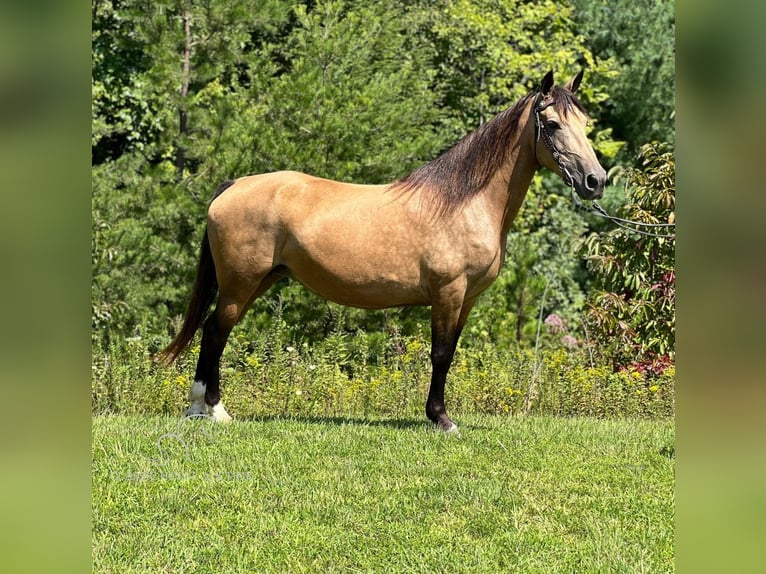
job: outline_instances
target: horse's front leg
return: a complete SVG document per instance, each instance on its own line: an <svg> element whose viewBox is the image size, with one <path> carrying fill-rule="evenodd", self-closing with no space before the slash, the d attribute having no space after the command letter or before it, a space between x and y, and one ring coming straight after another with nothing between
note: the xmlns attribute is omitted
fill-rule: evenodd
<svg viewBox="0 0 766 574"><path fill-rule="evenodd" d="M431 381L426 406L426 416L435 423L440 430L447 432L455 432L459 429L447 414L444 399L444 394L447 375L452 362L459 337L468 315L473 305L473 301L463 301L464 290L457 290L432 305L431 329L432 333L431 355L432 371Z"/></svg>

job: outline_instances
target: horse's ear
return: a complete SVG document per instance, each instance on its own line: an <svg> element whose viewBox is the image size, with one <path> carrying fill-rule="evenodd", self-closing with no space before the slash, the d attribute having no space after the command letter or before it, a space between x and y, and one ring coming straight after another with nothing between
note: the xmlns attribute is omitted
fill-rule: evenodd
<svg viewBox="0 0 766 574"><path fill-rule="evenodd" d="M541 83L540 91L545 97L549 94L554 84L554 79L553 72L551 69L544 77Z"/></svg>
<svg viewBox="0 0 766 574"><path fill-rule="evenodd" d="M573 93L576 93L582 80L584 71L585 70L581 70L565 87Z"/></svg>

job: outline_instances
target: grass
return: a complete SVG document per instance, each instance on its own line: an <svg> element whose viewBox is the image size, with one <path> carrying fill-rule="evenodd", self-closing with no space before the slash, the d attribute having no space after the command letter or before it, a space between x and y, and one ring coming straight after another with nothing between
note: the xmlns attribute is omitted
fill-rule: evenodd
<svg viewBox="0 0 766 574"><path fill-rule="evenodd" d="M673 572L673 423L668 420L488 416L475 414L455 417L462 430L458 436L442 435L420 419L344 418L249 418L222 425L163 416L101 415L93 418L93 570L100 573L165 572L521 572L526 573Z"/></svg>

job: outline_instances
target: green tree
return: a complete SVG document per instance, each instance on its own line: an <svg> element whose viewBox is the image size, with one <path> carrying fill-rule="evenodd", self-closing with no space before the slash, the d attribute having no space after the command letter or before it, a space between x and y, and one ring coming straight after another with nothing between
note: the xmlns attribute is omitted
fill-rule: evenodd
<svg viewBox="0 0 766 574"><path fill-rule="evenodd" d="M616 74L612 59L595 57L588 48L584 37L578 34L571 7L553 0L531 3L520 0L446 0L437 3L441 9L433 11L431 32L437 51L435 66L438 73L437 81L444 94L443 106L451 112L453 129L460 135L484 122L539 86L539 82L547 71L554 70L561 84L581 69L586 69L587 77L578 94L588 108L594 108L609 97L608 83ZM594 136L598 141L606 136Z"/></svg>
<svg viewBox="0 0 766 574"><path fill-rule="evenodd" d="M371 183L390 181L432 157L446 142L442 135L429 129L439 114L432 91L427 46L408 34L408 27L417 25L416 19L397 3L358 3L330 0L317 2L311 10L299 3L294 10L295 27L282 44L270 46L269 61L286 62L259 94L253 93L247 102L246 121L237 126L246 141L251 168L254 172L294 169L333 179Z"/></svg>
<svg viewBox="0 0 766 574"><path fill-rule="evenodd" d="M614 60L618 74L609 85L610 99L604 102L599 117L608 125L613 126L616 137L628 142L621 159L625 163L632 164L643 142L662 141L673 144L675 140L674 124L675 62L675 33L674 0L571 0L574 7L573 16L589 48L597 58Z"/></svg>
<svg viewBox="0 0 766 574"><path fill-rule="evenodd" d="M93 275L92 306L95 339L106 343L113 335L162 334L169 328L170 318L182 310L192 276L208 198L221 179L207 144L223 119L232 80L250 65L251 42L263 42L288 21L283 2L256 2L251 0L223 3L194 0L101 0L93 2L93 173Z"/></svg>
<svg viewBox="0 0 766 574"><path fill-rule="evenodd" d="M93 28L93 101L94 113L93 150L94 164L131 151L140 151L148 162L170 161L175 165L178 179L197 168L200 158L189 157L189 149L197 137L210 135L201 120L206 119L204 112L211 104L212 99L199 96L211 91L211 86L230 85L248 65L253 43L260 44L276 36L287 21L289 5L285 0L236 0L225 2L205 0L94 0L92 6Z"/></svg>

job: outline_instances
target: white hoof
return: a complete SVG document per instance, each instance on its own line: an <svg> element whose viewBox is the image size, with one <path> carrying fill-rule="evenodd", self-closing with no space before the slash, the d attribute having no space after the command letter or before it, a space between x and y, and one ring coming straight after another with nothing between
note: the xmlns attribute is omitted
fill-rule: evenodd
<svg viewBox="0 0 766 574"><path fill-rule="evenodd" d="M232 418L225 409L222 403L220 400L217 404L210 409L211 417L217 422L228 422L232 421Z"/></svg>
<svg viewBox="0 0 766 574"><path fill-rule="evenodd" d="M458 426L454 422L450 421L448 425L440 421L436 426L437 430L449 434L455 434L459 433Z"/></svg>

